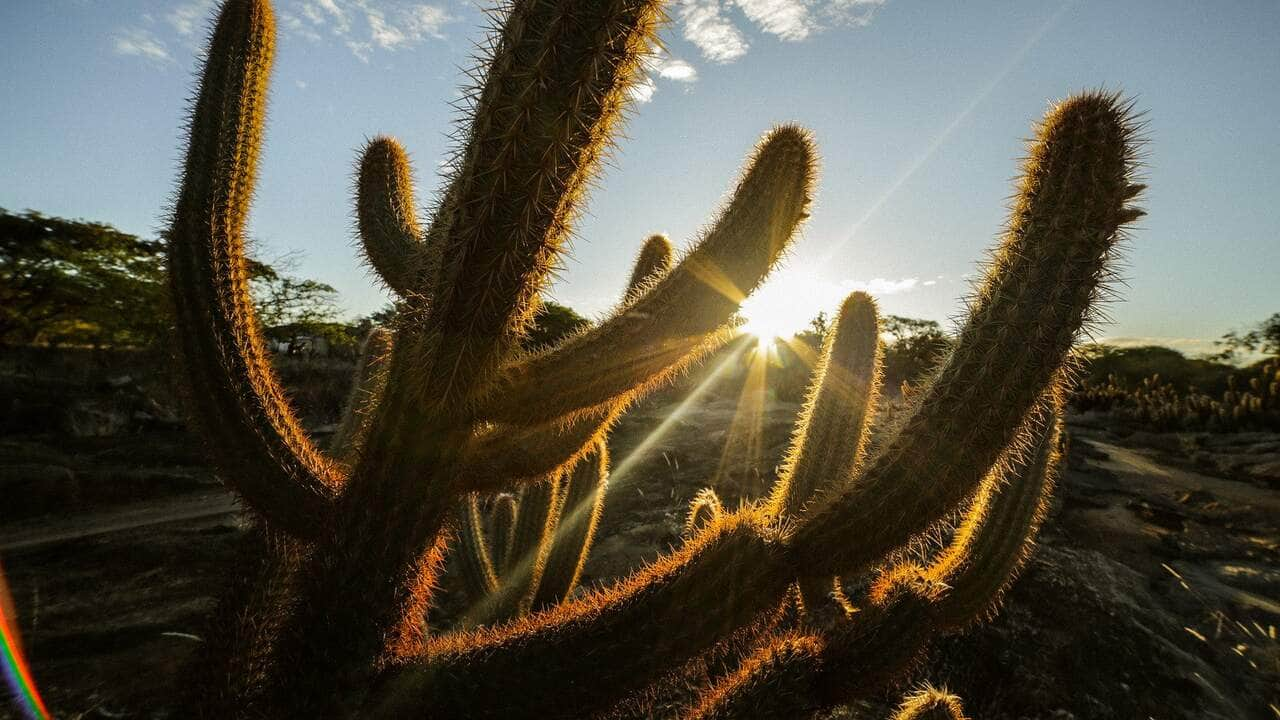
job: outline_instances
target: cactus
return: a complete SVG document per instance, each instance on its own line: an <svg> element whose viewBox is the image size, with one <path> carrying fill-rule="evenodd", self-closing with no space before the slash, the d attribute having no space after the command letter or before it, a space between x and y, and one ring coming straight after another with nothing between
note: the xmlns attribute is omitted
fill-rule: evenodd
<svg viewBox="0 0 1280 720"><path fill-rule="evenodd" d="M525 352L520 341L654 38L659 0L515 0L507 7L442 201L424 233L414 218L407 156L388 138L369 143L359 168L357 215L368 262L402 298L376 392L367 392L348 460L322 451L302 432L269 366L247 294L243 230L254 185L274 36L268 0L226 0L213 31L191 120L188 151L167 237L179 360L193 417L223 478L265 528L257 565L230 591L196 667L205 680L187 709L201 716L585 717L647 693L678 670L740 641L745 652L738 671L707 682L691 712L752 707L751 697L813 708L878 691L914 659L931 636L988 613L1027 552L1051 484L1057 395L1074 341L1105 281L1115 242L1133 219L1135 131L1129 109L1114 94L1086 93L1053 106L1030 146L1009 223L951 355L869 450L862 430L875 415L876 325L869 298L850 297L821 373L789 456L787 478L769 500L714 514L675 551L617 583L566 599L593 532L564 507L600 502L607 430L628 405L731 339L737 306L769 273L808 214L817 159L808 133L784 124L764 136L718 217L669 271L631 287L617 310L596 325L551 347ZM442 634L428 630L427 609L452 538L485 539L477 493L499 493L487 553L477 550L476 590L500 598L511 568L527 565L517 548L539 547L531 566L547 582L523 587L511 621ZM781 630L795 586L870 573L882 577L856 613L820 630ZM967 520L948 551L923 567L879 565L965 507ZM510 492L524 493L513 519Z"/></svg>
<svg viewBox="0 0 1280 720"><path fill-rule="evenodd" d="M895 714L892 720L967 720L960 698L943 688L941 689L926 685L905 698Z"/></svg>
<svg viewBox="0 0 1280 720"><path fill-rule="evenodd" d="M483 624L510 617L563 600L573 592L591 547L604 503L608 472L607 430L624 410L627 404L618 401L602 418L581 418L558 434L570 437L575 447L583 444L579 434L585 431L595 438L595 451L566 473L572 463L563 463L543 474L565 473L525 489L522 499L513 502L515 510L495 506L495 513L509 513L519 521L494 517L498 522L508 522L511 533L500 540L510 546L499 553L491 550L481 522L472 518L477 504L474 495L460 512L464 513L457 561L474 606L466 619L469 624ZM635 299L664 276L671 266L673 253L668 237L655 233L645 241L636 260L624 294L624 302ZM554 448L559 441L544 434L527 437L525 447ZM510 452L502 448L494 453L502 456ZM502 561L485 560L500 554Z"/></svg>
<svg viewBox="0 0 1280 720"><path fill-rule="evenodd" d="M724 513L722 504L718 496L712 488L704 488L696 494L690 504L683 533L686 538L691 537L708 525L717 522Z"/></svg>
<svg viewBox="0 0 1280 720"><path fill-rule="evenodd" d="M1132 388L1111 374L1104 383L1083 386L1072 398L1072 405L1079 410L1095 410L1106 412L1123 421L1164 431L1197 430L1229 432L1248 430L1280 428L1280 360L1266 360L1244 371L1251 373L1242 384L1235 374L1227 376L1227 388L1217 399L1193 386L1182 392L1171 383L1163 382L1158 374L1145 378Z"/></svg>

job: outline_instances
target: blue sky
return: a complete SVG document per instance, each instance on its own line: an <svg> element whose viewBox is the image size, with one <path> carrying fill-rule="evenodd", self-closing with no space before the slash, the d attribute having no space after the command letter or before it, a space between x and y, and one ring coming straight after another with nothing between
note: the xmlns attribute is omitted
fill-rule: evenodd
<svg viewBox="0 0 1280 720"><path fill-rule="evenodd" d="M1103 87L1127 91L1148 115L1148 212L1126 253L1124 300L1107 308L1114 323L1099 328L1099 337L1153 340L1193 353L1210 349L1206 341L1280 311L1280 141L1280 2L1077 2L872 0L690 0L672 3L663 38L668 51L651 62L650 82L640 88L627 133L595 193L552 297L592 314L615 302L641 238L659 230L683 244L705 223L728 188L756 137L777 122L794 121L813 129L824 158L816 210L766 304L786 306L799 322L858 287L878 294L885 312L944 320L955 315L977 262L998 233L1024 139L1049 102L1078 89ZM449 106L482 23L479 6L460 0L276 0L280 36L265 154L251 229L265 258L300 250L299 273L334 284L352 315L378 308L386 299L358 262L351 235L350 176L357 146L374 133L400 137L415 158L420 202L431 202L453 117ZM0 206L110 222L128 232L154 236L177 172L184 107L211 3L182 0L10 0L0 10Z"/></svg>

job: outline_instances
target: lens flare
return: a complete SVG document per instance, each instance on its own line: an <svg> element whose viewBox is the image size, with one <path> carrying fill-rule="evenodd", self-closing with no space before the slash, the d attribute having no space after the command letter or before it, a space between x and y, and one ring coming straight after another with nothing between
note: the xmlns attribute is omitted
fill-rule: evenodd
<svg viewBox="0 0 1280 720"><path fill-rule="evenodd" d="M40 720L45 720L51 717L47 708L37 689L20 645L16 615L2 567L0 570L0 663L3 667L3 673L15 703L20 706L28 717Z"/></svg>

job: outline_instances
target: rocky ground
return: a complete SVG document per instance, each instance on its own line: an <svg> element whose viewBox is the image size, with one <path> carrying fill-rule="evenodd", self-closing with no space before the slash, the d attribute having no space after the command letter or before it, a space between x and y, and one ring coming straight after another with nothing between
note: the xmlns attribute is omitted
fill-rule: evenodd
<svg viewBox="0 0 1280 720"><path fill-rule="evenodd" d="M1073 422L1069 466L1038 551L995 619L962 635L941 639L913 679L945 683L962 695L975 718L1280 718L1280 489L1280 436L1149 436L1113 433L1096 417ZM199 636L243 524L206 472L181 469L181 492L35 519L0 515L0 554L36 679L57 717L167 717L166 700ZM798 406L730 392L706 392L690 401L656 400L634 410L611 441L614 471L598 541L588 566L586 582L606 582L679 543L687 503L701 487L714 486L728 506L768 491ZM104 460L69 450L47 436L9 437L0 440L0 460L15 465L14 457L67 457L72 475L92 473ZM901 689L834 716L882 718ZM147 465L146 442L134 439L133 466ZM444 593L441 615L458 611L458 594ZM173 472L172 457L149 470ZM17 717L16 710L0 708L0 717ZM122 463L118 450L106 459Z"/></svg>

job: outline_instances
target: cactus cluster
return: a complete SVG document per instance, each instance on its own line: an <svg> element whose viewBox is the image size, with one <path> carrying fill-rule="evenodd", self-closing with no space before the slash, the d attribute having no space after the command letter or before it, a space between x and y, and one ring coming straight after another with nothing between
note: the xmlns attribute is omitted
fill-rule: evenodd
<svg viewBox="0 0 1280 720"><path fill-rule="evenodd" d="M1129 107L1113 94L1089 92L1055 104L1034 132L1007 224L952 351L895 422L878 422L878 315L872 298L856 293L846 301L826 342L780 483L768 497L730 511L706 494L679 549L611 586L570 595L607 477L606 432L631 403L732 338L738 304L768 275L809 213L817 157L808 132L783 125L764 135L718 216L677 261L643 251L623 301L611 316L553 346L526 352L520 342L649 51L662 13L659 0L514 0L504 8L455 158L430 223L418 223L407 153L388 137L365 146L356 183L359 235L370 265L400 298L401 311L388 335L375 337L338 444L326 452L302 431L271 369L247 295L243 231L254 186L275 34L269 0L226 0L212 33L191 120L187 155L167 237L178 356L193 417L226 484L237 492L258 523L197 661L188 714L211 717L587 717L656 702L684 676L703 679L673 714L708 718L791 716L880 691L917 657L930 638L989 614L1034 541L1057 466L1061 396L1074 343L1104 285L1115 243L1140 212L1133 207L1136 133ZM440 634L427 614L449 546L497 610L474 626ZM815 623L838 576L870 591L842 597L831 623ZM906 561L919 538L947 527L961 517L942 552Z"/></svg>
<svg viewBox="0 0 1280 720"><path fill-rule="evenodd" d="M1120 420L1163 431L1200 430L1228 432L1280 428L1280 360L1270 360L1259 364L1241 375L1232 374L1227 377L1227 388L1218 398L1192 387L1183 392L1171 383L1163 382L1158 374L1145 378L1133 387L1111 373L1104 383L1084 385L1072 398L1073 407L1085 411L1105 412Z"/></svg>

